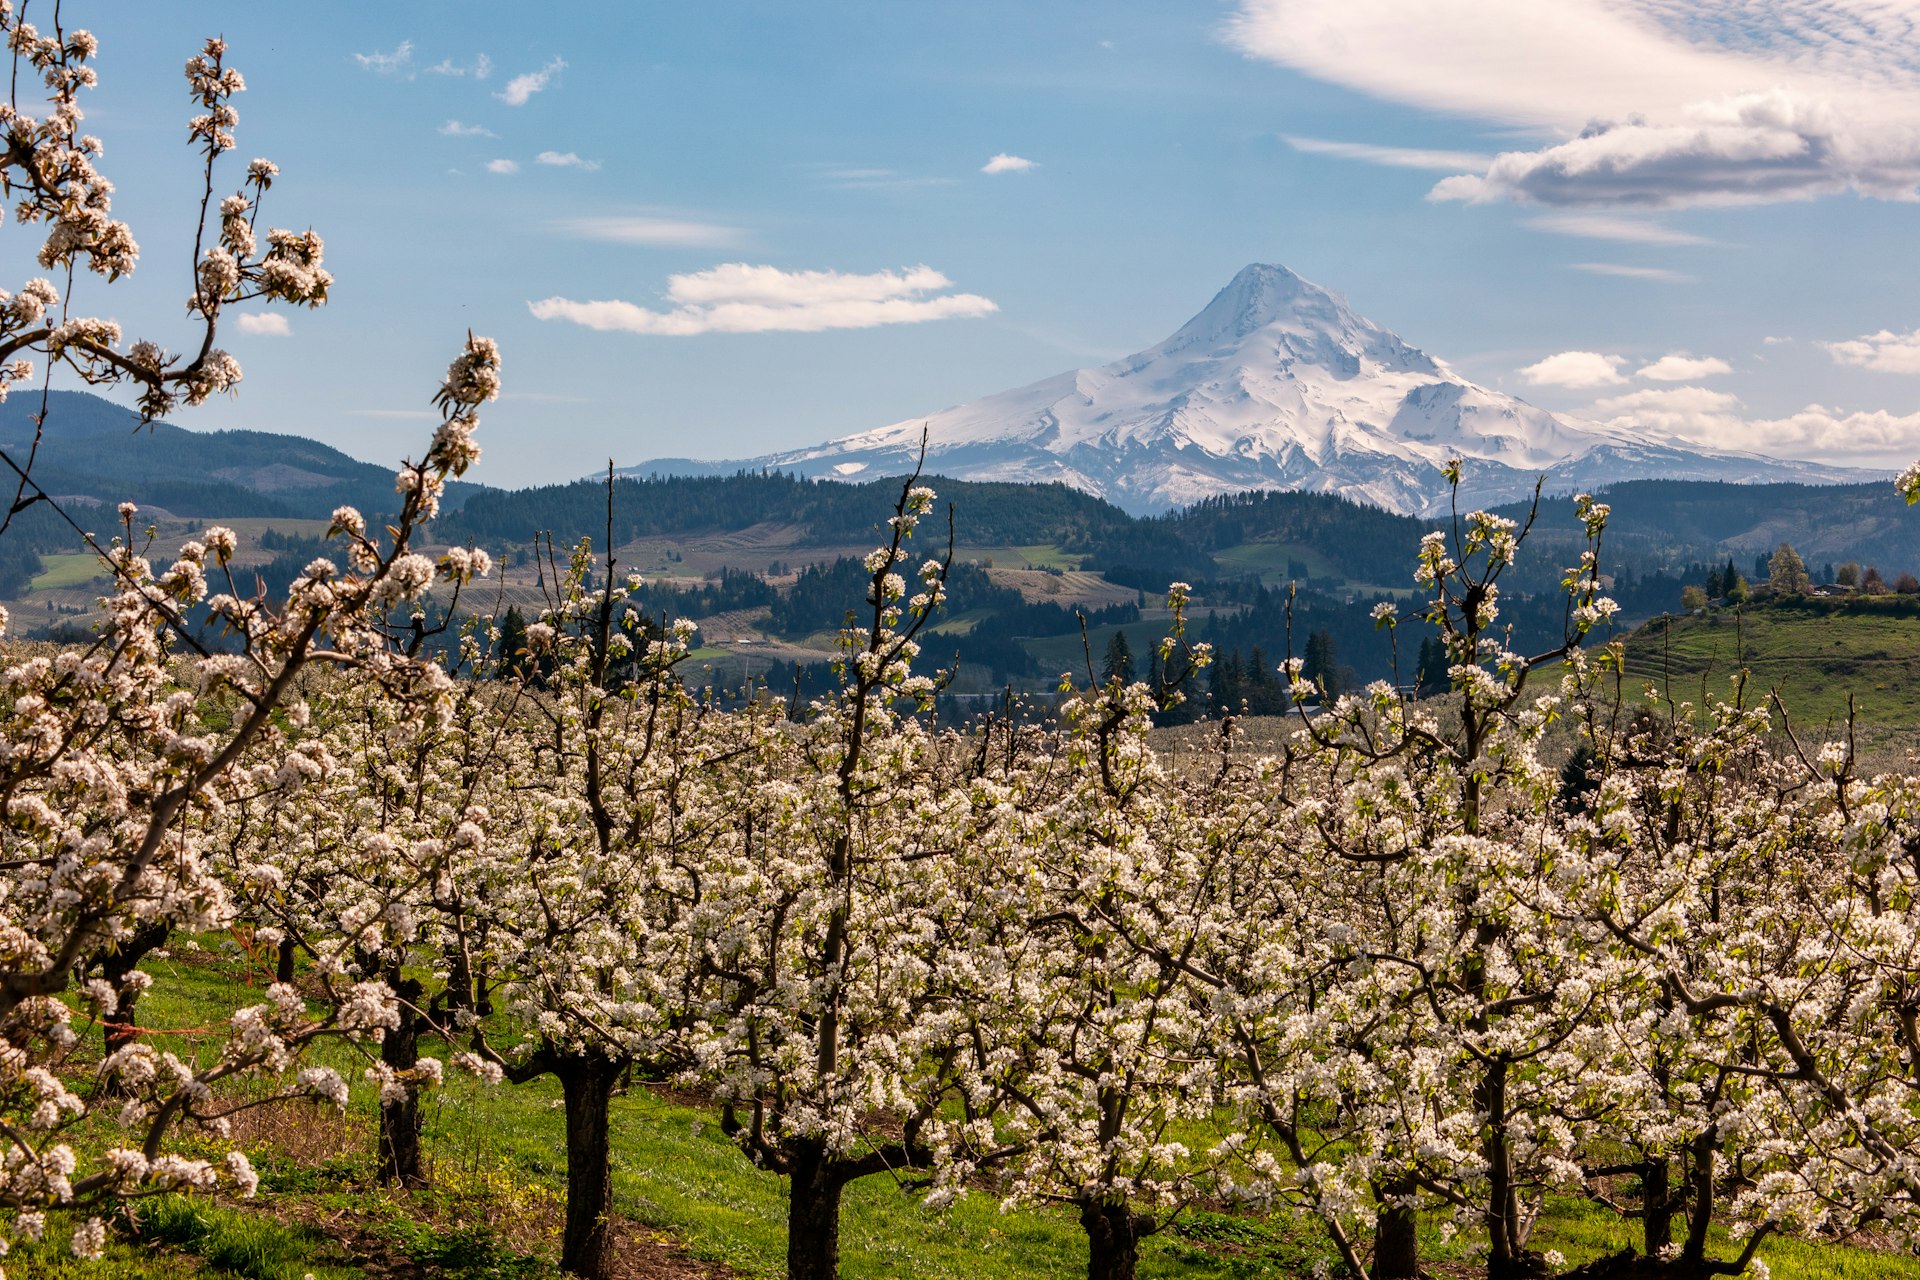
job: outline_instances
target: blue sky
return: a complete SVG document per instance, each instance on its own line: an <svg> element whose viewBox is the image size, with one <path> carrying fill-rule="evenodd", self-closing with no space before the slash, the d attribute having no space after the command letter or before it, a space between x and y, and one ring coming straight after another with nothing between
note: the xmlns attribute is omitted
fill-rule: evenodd
<svg viewBox="0 0 1920 1280"><path fill-rule="evenodd" d="M251 87L240 97L239 160L265 155L282 166L264 220L321 232L338 285L325 310L287 314L286 333L232 331L223 339L247 370L238 398L182 417L182 425L292 430L383 462L418 446L438 373L469 326L502 342L509 396L486 415L480 481L504 485L555 481L660 455L737 458L868 429L1150 345L1177 327L1248 261L1284 263L1473 378L1557 410L1636 421L1723 446L1890 467L1920 453L1920 51L1915 4L1896 1L1466 0L1410 8L1397 0L1247 0L1243 3L577 3L335 4L67 4L103 41L88 119L144 254L135 276L77 300L145 337L180 332L195 191L181 64L205 34L222 33ZM14 276L30 275L28 235L14 235Z"/></svg>

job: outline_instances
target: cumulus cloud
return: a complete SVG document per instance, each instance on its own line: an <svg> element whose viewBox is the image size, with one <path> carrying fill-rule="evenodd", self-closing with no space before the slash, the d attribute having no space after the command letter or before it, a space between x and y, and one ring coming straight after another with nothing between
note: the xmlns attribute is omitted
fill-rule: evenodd
<svg viewBox="0 0 1920 1280"><path fill-rule="evenodd" d="M287 315L276 312L239 313L234 319L239 332L250 335L284 337L291 335L291 328Z"/></svg>
<svg viewBox="0 0 1920 1280"><path fill-rule="evenodd" d="M1636 370L1635 376L1655 381L1681 382L1704 377L1728 374L1732 372L1730 364L1724 360L1713 357L1694 357L1672 352Z"/></svg>
<svg viewBox="0 0 1920 1280"><path fill-rule="evenodd" d="M1506 152L1438 184L1435 198L1651 208L1807 199L1845 190L1880 198L1913 199L1920 182L1920 64L1913 56L1912 12L1885 0L1780 0L1722 11L1696 0L1452 0L1444 5L1409 6L1402 0L1242 0L1227 35L1243 52L1389 101L1547 135L1547 145Z"/></svg>
<svg viewBox="0 0 1920 1280"><path fill-rule="evenodd" d="M536 155L536 162L542 166L578 168L587 171L596 171L602 167L598 160L588 160L571 151L563 153L551 150L545 150Z"/></svg>
<svg viewBox="0 0 1920 1280"><path fill-rule="evenodd" d="M1423 170L1446 171L1484 167L1492 163L1492 156L1465 151L1420 149L1284 135L1283 140L1295 150L1305 153L1360 161L1382 166Z"/></svg>
<svg viewBox="0 0 1920 1280"><path fill-rule="evenodd" d="M1625 362L1624 357L1577 350L1551 355L1534 364L1518 370L1519 375L1531 385L1575 389L1591 388L1622 383L1627 380L1617 371Z"/></svg>
<svg viewBox="0 0 1920 1280"><path fill-rule="evenodd" d="M1920 329L1903 335L1882 329L1876 333L1845 341L1820 343L1837 364L1882 372L1905 374L1920 374Z"/></svg>
<svg viewBox="0 0 1920 1280"><path fill-rule="evenodd" d="M520 165L513 159L499 158L488 161L485 167L490 174L509 175L518 173Z"/></svg>
<svg viewBox="0 0 1920 1280"><path fill-rule="evenodd" d="M498 138L497 134L485 127L477 124L466 124L456 119L451 119L439 127L438 131L442 136Z"/></svg>
<svg viewBox="0 0 1920 1280"><path fill-rule="evenodd" d="M1530 228L1568 236L1659 246L1688 246L1714 243L1707 238L1646 219L1609 213L1556 212L1528 219L1525 224Z"/></svg>
<svg viewBox="0 0 1920 1280"><path fill-rule="evenodd" d="M495 97L509 106L516 107L524 106L534 95L546 89L554 77L568 65L562 58L556 56L538 70L513 77Z"/></svg>
<svg viewBox="0 0 1920 1280"><path fill-rule="evenodd" d="M1651 428L1701 445L1865 466L1903 467L1920 453L1920 413L1897 415L1883 410L1847 412L1813 403L1780 418L1746 417L1737 396L1691 386L1638 391L1597 401L1592 410L1614 426Z"/></svg>
<svg viewBox="0 0 1920 1280"><path fill-rule="evenodd" d="M554 230L575 238L630 245L722 248L739 242L743 235L739 228L693 220L640 215L628 216L579 216L555 220L551 225Z"/></svg>
<svg viewBox="0 0 1920 1280"><path fill-rule="evenodd" d="M598 330L680 336L710 333L812 332L987 315L997 310L996 304L979 295L939 293L953 283L940 272L924 266L866 274L825 271L786 271L776 267L731 263L694 273L670 276L665 297L672 307L662 312L619 300L577 301L555 296L528 304L537 319L568 321Z"/></svg>
<svg viewBox="0 0 1920 1280"><path fill-rule="evenodd" d="M452 77L471 77L477 80L485 80L490 76L493 65L489 56L483 53L478 55L471 64L457 64L450 57L425 69L428 74Z"/></svg>
<svg viewBox="0 0 1920 1280"><path fill-rule="evenodd" d="M410 40L403 40L392 52L355 53L351 56L361 69L385 76L397 76L410 74L412 67L413 45Z"/></svg>
<svg viewBox="0 0 1920 1280"><path fill-rule="evenodd" d="M1602 262L1582 262L1570 264L1573 268L1587 273L1670 283L1681 283L1693 281L1693 277L1671 269Z"/></svg>
<svg viewBox="0 0 1920 1280"><path fill-rule="evenodd" d="M991 157L987 163L982 166L981 172L987 174L997 174L1015 172L1027 172L1037 167L1035 162L1026 158L1006 153L998 153Z"/></svg>

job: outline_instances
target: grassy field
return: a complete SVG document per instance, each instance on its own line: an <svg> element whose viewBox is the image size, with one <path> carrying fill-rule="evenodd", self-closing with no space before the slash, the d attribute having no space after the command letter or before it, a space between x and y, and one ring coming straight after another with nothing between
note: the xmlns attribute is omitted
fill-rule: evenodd
<svg viewBox="0 0 1920 1280"><path fill-rule="evenodd" d="M63 590L77 587L106 577L101 560L90 552L82 553L47 554L41 556L42 571L30 581L29 591Z"/></svg>
<svg viewBox="0 0 1920 1280"><path fill-rule="evenodd" d="M371 1184L375 1112L364 1088L346 1112L302 1101L248 1112L236 1135L263 1177L257 1199L145 1200L97 1268L73 1262L61 1230L39 1245L18 1244L7 1260L9 1274L70 1280L356 1280L372 1276L441 1276L456 1280L554 1280L565 1163L558 1089L552 1081L488 1088L450 1073L448 1085L424 1104L432 1188L416 1192L386 1191ZM680 1275L776 1277L785 1253L783 1180L753 1167L719 1130L713 1113L693 1100L637 1086L614 1100L615 1204L622 1249L633 1256L677 1263ZM936 1215L883 1177L850 1188L843 1227L843 1273L851 1280L1040 1280L1084 1271L1085 1237L1068 1213L1031 1209L1002 1213L989 1190ZM1150 1280L1295 1280L1334 1260L1313 1222L1286 1214L1262 1218L1198 1211L1144 1243L1140 1274ZM211 1054L217 1042L199 1031L260 997L263 966L211 936L206 949L148 963L159 979L140 1011L144 1025L193 1031L154 1034L154 1043L184 1056ZM1779 1241L1762 1250L1776 1280L1892 1280L1920 1273L1913 1259L1838 1246ZM1568 1200L1552 1205L1533 1242L1578 1262L1633 1242L1633 1225ZM1422 1248L1446 1275L1468 1274L1476 1251L1470 1235L1445 1241L1432 1223ZM334 1045L316 1056L356 1079L363 1061ZM109 1121L95 1120L84 1145L113 1145L125 1139Z"/></svg>
<svg viewBox="0 0 1920 1280"><path fill-rule="evenodd" d="M1844 725L1850 696L1860 724L1870 727L1920 727L1920 618L1876 613L1823 612L1783 605L1654 620L1634 632L1627 640L1627 675L1634 685L1651 680L1659 696L1699 703L1705 696L1727 697L1732 676L1743 667L1749 672L1748 698L1763 698L1775 689L1796 723L1811 731Z"/></svg>

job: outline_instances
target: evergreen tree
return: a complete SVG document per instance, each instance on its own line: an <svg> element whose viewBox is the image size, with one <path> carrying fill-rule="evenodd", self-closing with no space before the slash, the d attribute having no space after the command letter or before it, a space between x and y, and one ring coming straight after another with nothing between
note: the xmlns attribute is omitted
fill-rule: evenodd
<svg viewBox="0 0 1920 1280"><path fill-rule="evenodd" d="M1337 697L1341 690L1341 680L1333 636L1326 627L1315 629L1309 638L1304 657L1303 676L1306 680L1320 684L1328 700Z"/></svg>
<svg viewBox="0 0 1920 1280"><path fill-rule="evenodd" d="M1106 648L1102 676L1105 681L1111 682L1117 679L1123 684L1131 684L1134 678L1133 657L1125 630L1116 630Z"/></svg>
<svg viewBox="0 0 1920 1280"><path fill-rule="evenodd" d="M498 644L495 656L497 661L494 673L496 679L508 679L515 678L524 665L524 657L527 647L527 631L524 619L516 606L509 606L500 623Z"/></svg>

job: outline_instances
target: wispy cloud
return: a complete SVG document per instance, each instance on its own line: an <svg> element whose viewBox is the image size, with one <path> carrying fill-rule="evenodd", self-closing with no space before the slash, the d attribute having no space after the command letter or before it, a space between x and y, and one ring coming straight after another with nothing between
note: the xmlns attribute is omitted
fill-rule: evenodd
<svg viewBox="0 0 1920 1280"><path fill-rule="evenodd" d="M504 158L496 158L488 161L485 167L488 172L499 175L509 175L517 173L520 167L515 160Z"/></svg>
<svg viewBox="0 0 1920 1280"><path fill-rule="evenodd" d="M1762 343L1769 346L1789 344L1795 340L1792 337L1784 336L1774 336L1771 335L1762 337Z"/></svg>
<svg viewBox="0 0 1920 1280"><path fill-rule="evenodd" d="M563 153L551 150L540 151L536 157L536 163L544 166L557 167L570 167L588 171L597 171L602 167L598 160L588 160L571 151Z"/></svg>
<svg viewBox="0 0 1920 1280"><path fill-rule="evenodd" d="M346 411L352 416L372 418L376 419L438 421L442 415L430 410L418 409L363 408Z"/></svg>
<svg viewBox="0 0 1920 1280"><path fill-rule="evenodd" d="M524 106L534 95L545 90L556 75L568 65L562 58L556 56L538 70L512 77L495 97L509 106L516 107Z"/></svg>
<svg viewBox="0 0 1920 1280"><path fill-rule="evenodd" d="M1037 167L1035 161L1019 156L1006 153L996 153L981 168L981 173L990 174L1027 172Z"/></svg>
<svg viewBox="0 0 1920 1280"><path fill-rule="evenodd" d="M1660 268L1601 262L1583 262L1570 264L1573 269L1594 274L1669 283L1681 283L1690 282L1695 278L1682 272Z"/></svg>
<svg viewBox="0 0 1920 1280"><path fill-rule="evenodd" d="M404 40L390 52L352 53L352 58L361 69L384 76L397 76L411 74L414 44L409 40Z"/></svg>
<svg viewBox="0 0 1920 1280"><path fill-rule="evenodd" d="M819 180L836 189L859 190L905 189L955 185L959 179L948 176L912 175L888 167L834 164L810 164L801 167L816 174Z"/></svg>
<svg viewBox="0 0 1920 1280"><path fill-rule="evenodd" d="M1837 364L1880 372L1903 374L1920 374L1920 329L1903 335L1883 330L1876 333L1845 341L1820 343Z"/></svg>
<svg viewBox="0 0 1920 1280"><path fill-rule="evenodd" d="M1733 369L1727 361L1714 357L1693 357L1678 353L1669 353L1636 370L1635 376L1655 381L1672 382L1683 382L1705 377L1729 374Z"/></svg>
<svg viewBox="0 0 1920 1280"><path fill-rule="evenodd" d="M497 134L484 126L476 124L467 124L455 119L451 119L437 129L441 135L452 137L473 137L498 138Z"/></svg>
<svg viewBox="0 0 1920 1280"><path fill-rule="evenodd" d="M470 76L477 80L486 80L491 74L493 67L492 60L484 53L480 53L471 64L459 64L448 58L425 69L427 74L438 75L457 78Z"/></svg>
<svg viewBox="0 0 1920 1280"><path fill-rule="evenodd" d="M939 293L953 284L944 274L925 266L866 274L831 271L789 271L734 262L700 272L670 276L666 297L672 308L662 312L619 300L579 301L556 297L528 303L532 314L543 320L564 320L598 330L680 336L713 333L813 332L986 315L998 310L994 303L979 295Z"/></svg>
<svg viewBox="0 0 1920 1280"><path fill-rule="evenodd" d="M1470 168L1481 168L1491 163L1492 156L1473 152L1400 147L1287 135L1282 139L1295 150L1305 153L1359 161L1380 166L1447 172Z"/></svg>
<svg viewBox="0 0 1920 1280"><path fill-rule="evenodd" d="M1585 389L1622 383L1627 380L1617 371L1625 362L1623 357L1589 351L1576 350L1557 353L1517 371L1520 377L1532 385L1572 389Z"/></svg>
<svg viewBox="0 0 1920 1280"><path fill-rule="evenodd" d="M1706 237L1683 231L1647 219L1608 213L1581 213L1565 212L1541 215L1527 220L1525 226L1557 234L1603 240L1659 246L1689 246L1715 243Z"/></svg>
<svg viewBox="0 0 1920 1280"><path fill-rule="evenodd" d="M554 230L575 238L630 245L723 248L739 243L744 235L739 228L694 220L641 215L579 216L555 220L551 225Z"/></svg>
<svg viewBox="0 0 1920 1280"><path fill-rule="evenodd" d="M1780 456L1808 458L1866 466L1903 466L1920 452L1920 413L1898 415L1883 410L1848 412L1816 404L1778 418L1748 417L1736 395L1689 386L1638 391L1597 401L1592 411L1614 425L1650 428L1712 447L1754 450Z"/></svg>
<svg viewBox="0 0 1920 1280"><path fill-rule="evenodd" d="M287 315L277 312L251 312L236 315L235 320L236 327L241 333L258 336L270 336L281 337L290 336L292 331Z"/></svg>
<svg viewBox="0 0 1920 1280"><path fill-rule="evenodd" d="M1402 0L1241 0L1227 37L1245 53L1385 100L1548 136L1548 144L1505 152L1486 164L1466 165L1434 189L1436 198L1644 209L1797 200L1846 191L1877 198L1913 199L1920 182L1920 64L1914 58L1911 6L1879 0L1811 0L1714 8L1675 0L1452 0L1442 5L1408 5Z"/></svg>

